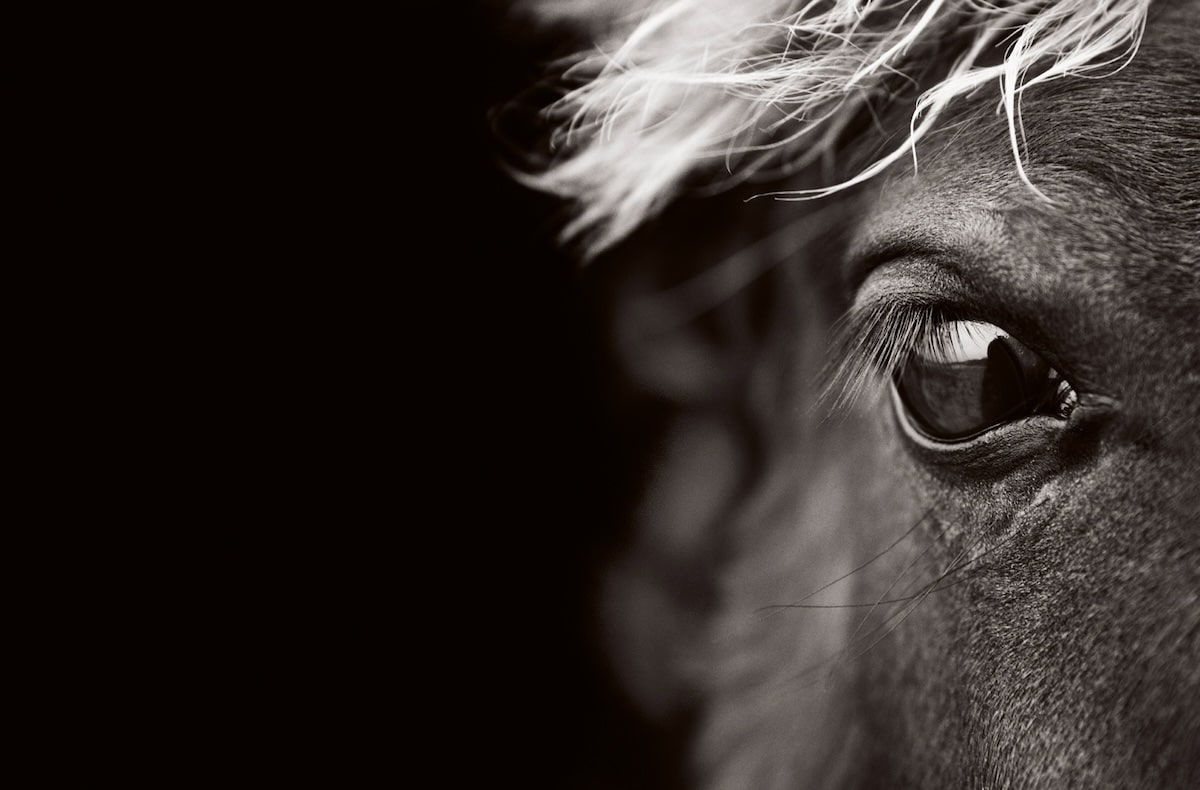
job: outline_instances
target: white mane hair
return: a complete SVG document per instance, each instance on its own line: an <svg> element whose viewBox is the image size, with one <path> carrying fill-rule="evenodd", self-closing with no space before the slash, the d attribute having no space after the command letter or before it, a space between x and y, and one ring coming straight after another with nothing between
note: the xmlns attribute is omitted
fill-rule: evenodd
<svg viewBox="0 0 1200 790"><path fill-rule="evenodd" d="M709 189L727 188L753 175L785 174L835 154L841 131L874 100L886 99L898 76L920 69L927 86L915 104L908 136L898 146L847 180L823 188L772 194L785 200L822 197L870 179L909 153L953 100L994 81L998 87L998 110L1005 114L1019 177L1034 190L1022 163L1019 100L1023 90L1046 81L1106 68L1117 70L1137 52L1150 0L668 0L595 2L526 0L525 8L555 23L574 20L597 36L596 46L556 64L565 93L545 110L553 156L541 169L519 175L526 183L570 200L575 213L562 232L563 241L580 242L587 258L619 241L674 198L691 175L706 175Z"/></svg>

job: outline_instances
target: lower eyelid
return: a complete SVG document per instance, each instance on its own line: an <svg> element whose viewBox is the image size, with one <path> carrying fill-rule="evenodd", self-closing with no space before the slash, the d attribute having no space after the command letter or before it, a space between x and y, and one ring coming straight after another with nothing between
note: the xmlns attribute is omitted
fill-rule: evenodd
<svg viewBox="0 0 1200 790"><path fill-rule="evenodd" d="M904 405L894 387L891 387L891 399L893 416L910 442L933 456L944 455L958 457L963 453L986 453L992 447L1012 436L1028 435L1032 430L1041 435L1054 431L1062 431L1065 427L1064 422L1048 416L1038 415L1021 420L996 425L960 440L942 441L926 436L913 425ZM1028 449L1034 449L1037 445L1032 443Z"/></svg>

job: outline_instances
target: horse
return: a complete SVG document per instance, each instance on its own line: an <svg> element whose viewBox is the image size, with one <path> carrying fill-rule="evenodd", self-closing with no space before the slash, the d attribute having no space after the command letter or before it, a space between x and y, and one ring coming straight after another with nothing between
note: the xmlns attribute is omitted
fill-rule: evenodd
<svg viewBox="0 0 1200 790"><path fill-rule="evenodd" d="M536 115L542 132L511 166L516 179L563 199L562 240L596 287L616 377L656 416L645 476L624 520L629 539L607 565L595 604L607 665L643 718L678 736L676 783L695 788L1200 787L1200 165L1200 4L1183 0L927 0L561 3L527 0L512 11L573 47L549 65Z"/></svg>

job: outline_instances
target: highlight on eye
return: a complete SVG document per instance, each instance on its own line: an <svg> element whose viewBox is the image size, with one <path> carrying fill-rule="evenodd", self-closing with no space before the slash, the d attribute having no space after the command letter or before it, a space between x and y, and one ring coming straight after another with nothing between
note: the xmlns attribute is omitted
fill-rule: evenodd
<svg viewBox="0 0 1200 790"><path fill-rule="evenodd" d="M1072 385L1049 363L1006 330L984 321L961 319L936 306L884 302L850 315L843 323L837 341L833 344L838 362L831 375L825 398L833 400L834 411L844 410L873 389L877 395L891 383L913 429L935 442L961 442L1004 424L1039 414L1067 418L1078 400Z"/></svg>

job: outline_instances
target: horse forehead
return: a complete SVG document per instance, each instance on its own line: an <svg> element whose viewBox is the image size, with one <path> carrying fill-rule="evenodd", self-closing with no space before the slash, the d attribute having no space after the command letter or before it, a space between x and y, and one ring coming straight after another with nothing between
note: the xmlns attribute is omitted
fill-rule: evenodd
<svg viewBox="0 0 1200 790"><path fill-rule="evenodd" d="M984 91L962 102L941 129L918 147L915 165L895 175L881 191L859 232L858 248L878 247L880 238L927 236L953 249L1019 246L1031 254L1018 257L1023 275L1039 267L1087 279L1104 279L1110 290L1138 291L1152 301L1165 292L1193 291L1200 282L1200 258L1194 240L1200 236L1200 24L1200 3L1188 3L1150 21L1141 50L1127 68L1098 79L1067 78L1036 86L1023 95L1017 137L1030 183L1051 199L1047 202L1022 181L1014 161L1011 131L1005 114L997 112L996 96ZM997 262L989 256L979 257L991 267Z"/></svg>
<svg viewBox="0 0 1200 790"><path fill-rule="evenodd" d="M1148 22L1141 46L1132 61L1104 76L1068 77L1033 85L1021 93L1015 122L1011 127L994 91L980 90L960 103L948 116L942 130L918 148L922 179L938 192L961 193L965 187L996 205L1016 203L1029 192L1021 182L1014 166L1013 145L1017 144L1030 179L1047 190L1058 189L1067 200L1072 192L1108 192L1103 202L1144 200L1150 208L1162 208L1172 221L1178 217L1170 210L1190 204L1192 222L1196 221L1200 187L1196 178L1200 163L1200 2L1164 3Z"/></svg>

